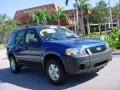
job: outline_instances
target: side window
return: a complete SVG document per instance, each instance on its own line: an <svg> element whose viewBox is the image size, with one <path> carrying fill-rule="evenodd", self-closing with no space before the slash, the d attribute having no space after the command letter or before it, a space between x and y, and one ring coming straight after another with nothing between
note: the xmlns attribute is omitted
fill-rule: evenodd
<svg viewBox="0 0 120 90"><path fill-rule="evenodd" d="M26 35L26 39L25 40L27 44L33 44L38 43L37 33L33 30L28 30L27 34Z"/></svg>
<svg viewBox="0 0 120 90"><path fill-rule="evenodd" d="M23 31L20 31L16 34L15 43L19 45L24 44L24 40L25 30L21 30Z"/></svg>

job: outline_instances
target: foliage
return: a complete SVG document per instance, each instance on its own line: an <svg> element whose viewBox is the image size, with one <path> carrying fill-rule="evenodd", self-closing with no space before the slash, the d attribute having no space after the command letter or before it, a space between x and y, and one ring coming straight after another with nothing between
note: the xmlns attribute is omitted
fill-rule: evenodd
<svg viewBox="0 0 120 90"><path fill-rule="evenodd" d="M78 0L78 6L80 9L81 5L83 10L87 10L90 9L91 6L90 5L88 2L90 0Z"/></svg>
<svg viewBox="0 0 120 90"><path fill-rule="evenodd" d="M117 20L117 23L119 27L120 19L120 5L119 4L115 6L112 8L112 14L113 18Z"/></svg>
<svg viewBox="0 0 120 90"><path fill-rule="evenodd" d="M51 13L52 20L57 21L58 21L58 25L60 25L60 20L68 20L69 17L68 16L63 9L64 8L58 7L57 10L52 10L52 15Z"/></svg>
<svg viewBox="0 0 120 90"><path fill-rule="evenodd" d="M80 25L81 23L80 27L81 26L80 28L82 32L83 36L85 34L84 21L84 17L83 13L85 13L83 11L90 9L90 4L87 2L90 0L75 0L75 4L73 5L76 9L77 6L79 11L80 9L81 17L77 17L80 18L78 20L80 21L78 21ZM66 0L65 4L66 3L67 6L69 4L67 3L71 0ZM78 28L79 30L79 26L77 26Z"/></svg>
<svg viewBox="0 0 120 90"><path fill-rule="evenodd" d="M113 28L109 36L106 37L106 40L109 44L112 49L120 48L120 27L115 27L117 28Z"/></svg>
<svg viewBox="0 0 120 90"><path fill-rule="evenodd" d="M91 5L87 2L90 0L76 0L76 2L74 6L74 7L78 6L80 9L81 4L82 6L83 9L88 9L88 5L89 6ZM65 3L67 6L70 0L66 0Z"/></svg>
<svg viewBox="0 0 120 90"><path fill-rule="evenodd" d="M88 35L84 36L84 38L89 38L96 39L100 39L101 36L100 36L99 32L95 32L93 33L92 33Z"/></svg>
<svg viewBox="0 0 120 90"><path fill-rule="evenodd" d="M92 13L90 17L90 22L93 23L104 23L108 21L109 13L109 9L107 3L103 0L102 0L98 2L96 6L96 7L93 8Z"/></svg>
<svg viewBox="0 0 120 90"><path fill-rule="evenodd" d="M49 10L49 11L46 9L40 9L36 11L35 11L32 13L30 13L32 17L29 21L28 23L34 23L38 25L43 24L47 24L53 21L54 20L59 21L59 23L61 19L64 20L68 19L68 17L66 13L60 8L56 9L58 10Z"/></svg>
<svg viewBox="0 0 120 90"><path fill-rule="evenodd" d="M36 23L38 25L43 24L47 24L51 19L51 17L48 11L49 10L44 9L40 9L36 11L35 11L32 13L30 13L32 17L29 22L30 23Z"/></svg>
<svg viewBox="0 0 120 90"><path fill-rule="evenodd" d="M1 35L0 42L4 43L3 42L8 33L12 30L17 27L18 22L9 18L8 16L4 14L5 15L1 15L0 13L0 37Z"/></svg>
<svg viewBox="0 0 120 90"><path fill-rule="evenodd" d="M113 17L115 17L120 18L120 6L118 5L116 5L116 6L112 8L112 13Z"/></svg>

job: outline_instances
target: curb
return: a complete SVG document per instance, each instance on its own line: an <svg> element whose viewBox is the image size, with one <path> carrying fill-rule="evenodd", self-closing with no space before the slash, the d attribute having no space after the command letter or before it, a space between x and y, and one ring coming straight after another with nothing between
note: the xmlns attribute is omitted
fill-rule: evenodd
<svg viewBox="0 0 120 90"><path fill-rule="evenodd" d="M120 50L116 50L118 51L112 52L113 55L120 55Z"/></svg>

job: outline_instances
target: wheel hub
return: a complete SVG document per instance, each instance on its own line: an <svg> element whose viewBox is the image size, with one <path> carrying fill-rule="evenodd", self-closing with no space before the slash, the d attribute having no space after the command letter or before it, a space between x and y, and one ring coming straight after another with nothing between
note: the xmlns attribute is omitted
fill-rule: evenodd
<svg viewBox="0 0 120 90"><path fill-rule="evenodd" d="M55 81L59 79L59 71L58 67L54 64L52 64L49 66L49 70L48 70L50 78Z"/></svg>
<svg viewBox="0 0 120 90"><path fill-rule="evenodd" d="M12 58L10 64L11 62L11 66L12 70L15 70L15 62Z"/></svg>

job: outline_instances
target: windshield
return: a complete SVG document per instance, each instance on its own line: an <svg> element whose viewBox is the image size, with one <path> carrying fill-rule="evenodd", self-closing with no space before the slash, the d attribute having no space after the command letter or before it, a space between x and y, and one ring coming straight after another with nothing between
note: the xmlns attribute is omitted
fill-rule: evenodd
<svg viewBox="0 0 120 90"><path fill-rule="evenodd" d="M76 34L64 27L60 27L52 28L47 27L45 28L44 28L40 30L39 29L39 33L43 40L44 39L45 41L56 40L61 40L74 38L78 38L78 36Z"/></svg>

